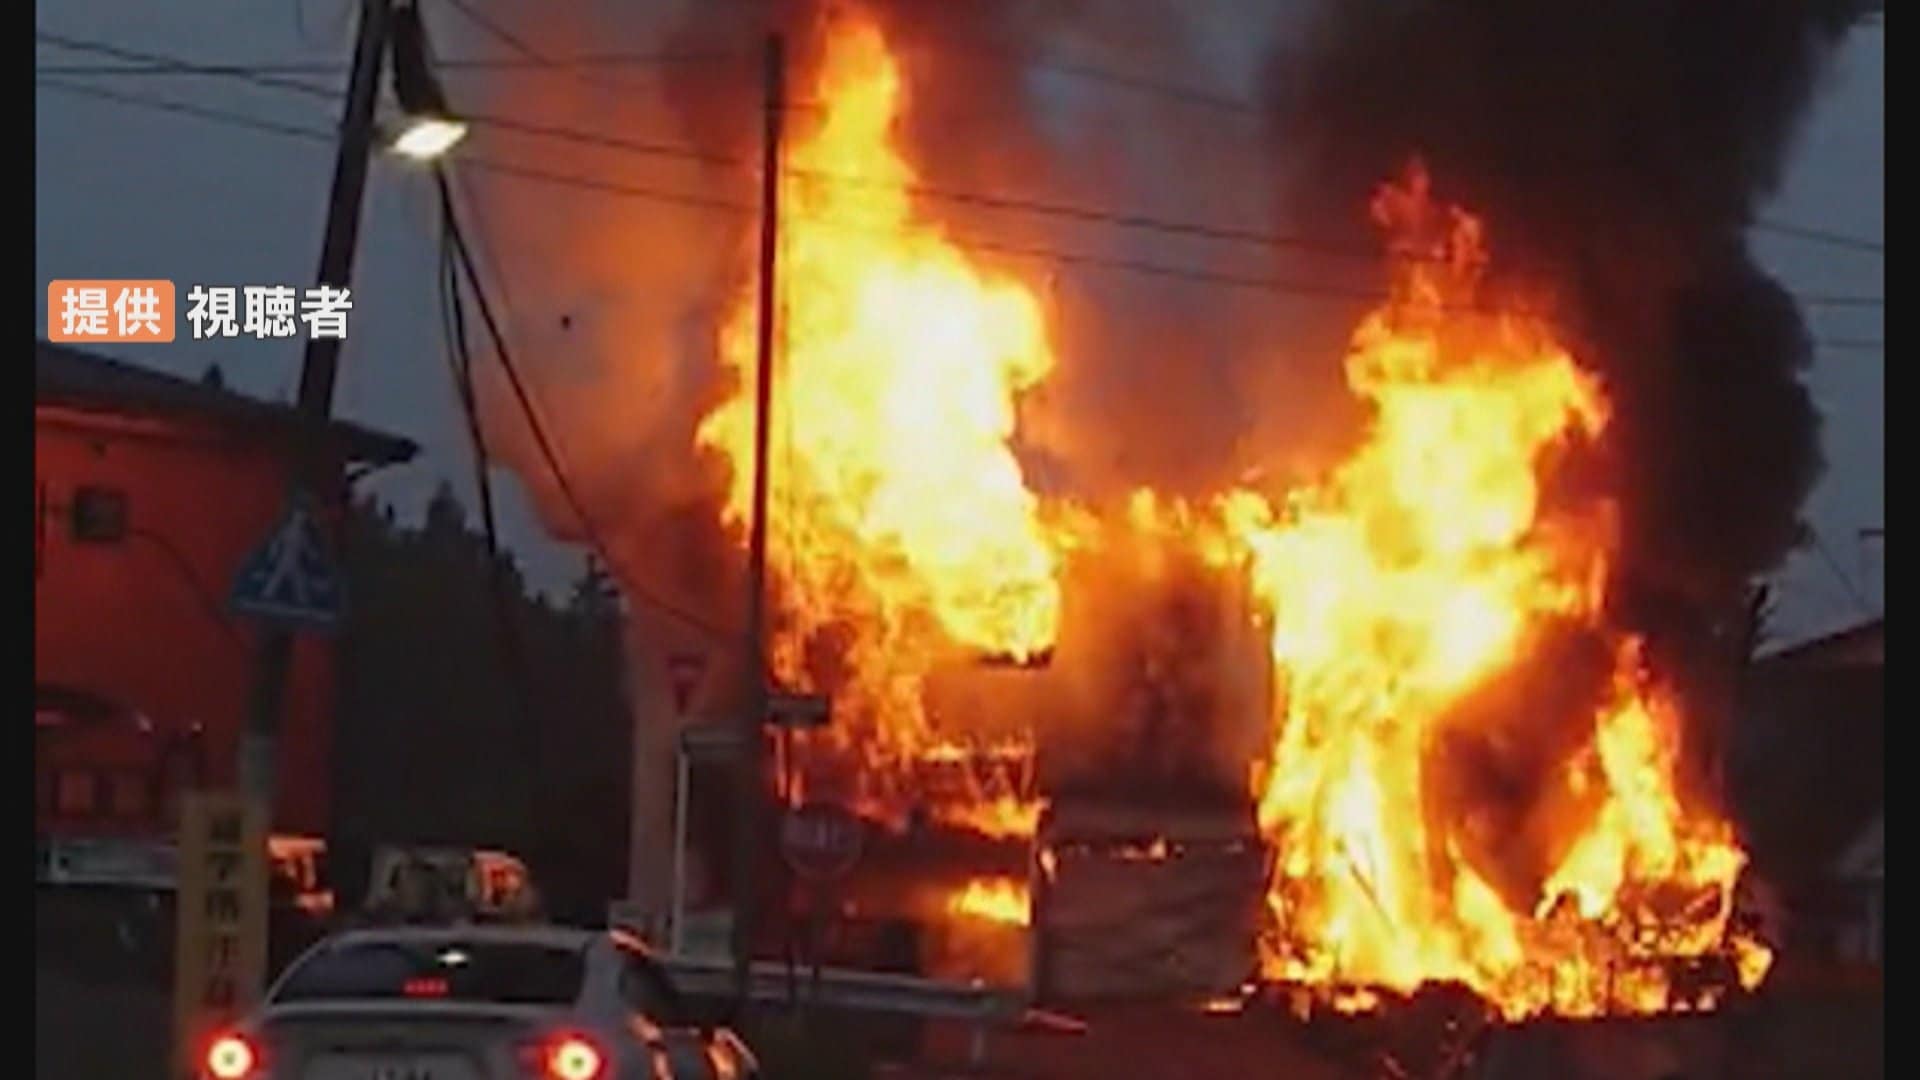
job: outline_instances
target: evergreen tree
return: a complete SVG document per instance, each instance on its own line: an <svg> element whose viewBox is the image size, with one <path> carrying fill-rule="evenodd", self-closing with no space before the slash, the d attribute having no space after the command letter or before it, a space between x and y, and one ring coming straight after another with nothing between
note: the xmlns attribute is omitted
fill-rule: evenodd
<svg viewBox="0 0 1920 1080"><path fill-rule="evenodd" d="M345 905L359 902L373 845L403 843L498 847L514 850L527 860L555 913L582 920L600 917L623 886L626 854L629 714L623 691L624 654L617 587L596 561L574 584L566 607L557 610L529 592L510 552L489 565L484 535L474 531L450 485L440 484L416 529L396 525L390 508L362 499L349 516L344 560L352 604L342 632L335 746L335 878ZM503 589L514 635L503 634L496 588Z"/></svg>

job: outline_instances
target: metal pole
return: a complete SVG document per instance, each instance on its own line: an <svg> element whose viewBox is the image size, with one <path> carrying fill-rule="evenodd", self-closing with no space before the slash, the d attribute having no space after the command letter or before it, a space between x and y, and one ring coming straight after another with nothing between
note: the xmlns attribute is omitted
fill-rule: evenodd
<svg viewBox="0 0 1920 1080"><path fill-rule="evenodd" d="M675 838L674 845L671 908L670 949L673 955L683 955L685 943L684 929L686 908L685 891L690 768L687 748L683 740L678 748L675 805Z"/></svg>
<svg viewBox="0 0 1920 1080"><path fill-rule="evenodd" d="M328 214L317 281L326 287L345 288L350 280L374 131L375 105L392 12L392 0L364 0L328 206ZM246 725L238 744L237 773L243 792L261 804L271 820L274 802L277 741L292 661L292 633L284 627L270 624L263 629ZM296 498L327 486L321 437L330 414L341 339L309 337L303 359L297 407L301 418L290 463L289 490Z"/></svg>
<svg viewBox="0 0 1920 1080"><path fill-rule="evenodd" d="M762 735L768 695L764 650L765 588L771 383L774 372L774 319L784 58L782 37L775 33L767 37L765 59L765 108L762 171L755 395L756 411L753 500L749 543L746 636L743 664L746 686L738 760L733 923L732 935L735 1008L744 1008L748 995L755 908L755 869L761 823Z"/></svg>

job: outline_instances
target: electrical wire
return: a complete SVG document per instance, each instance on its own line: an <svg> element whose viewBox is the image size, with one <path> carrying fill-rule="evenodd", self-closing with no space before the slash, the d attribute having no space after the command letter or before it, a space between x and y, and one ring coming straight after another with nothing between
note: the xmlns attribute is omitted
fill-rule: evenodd
<svg viewBox="0 0 1920 1080"><path fill-rule="evenodd" d="M150 63L177 74L227 77L264 87L331 99L339 98L344 91L319 86L312 83L254 71L239 66L201 65L176 57L36 30L36 40L70 50Z"/></svg>
<svg viewBox="0 0 1920 1080"><path fill-rule="evenodd" d="M619 90L632 90L632 85L623 81L608 79L563 63L541 50L535 48L523 37L515 33L497 20L485 15L463 0L445 0L448 4L471 23L496 40L506 45L536 68L554 71L570 76L585 84ZM738 62L745 58L739 54L706 54L700 62L723 60Z"/></svg>
<svg viewBox="0 0 1920 1080"><path fill-rule="evenodd" d="M569 74L578 69L619 68L656 65L696 64L738 59L725 53L675 55L609 53L556 58L547 63L523 59L458 57L435 60L435 67L444 74L484 73L500 71ZM339 62L278 62L223 64L132 62L121 64L82 64L36 65L36 71L42 74L139 77L193 74L346 75L350 68Z"/></svg>
<svg viewBox="0 0 1920 1080"><path fill-rule="evenodd" d="M498 116L463 112L460 118L469 124L572 143L648 156L668 157L700 163L729 167L739 167L745 164L741 158L702 150L686 144L636 140Z"/></svg>
<svg viewBox="0 0 1920 1080"><path fill-rule="evenodd" d="M965 250L1017 257L1058 264L1115 270L1173 280L1294 296L1377 303L1384 295L1375 290L1232 274L1207 269L1104 256L1013 243L967 235L951 235L947 241ZM603 194L740 216L752 216L754 209L742 202L538 168L463 152L460 167L484 175L503 176ZM331 133L206 107L131 95L52 79L37 79L37 83L59 90L145 108L185 114L217 123L331 143ZM1814 339L1815 347L1839 351L1883 351L1883 341L1850 339ZM857 230L863 227L851 223L812 219L818 223ZM1818 301L1838 299L1884 304L1883 298L1814 298Z"/></svg>
<svg viewBox="0 0 1920 1080"><path fill-rule="evenodd" d="M790 169L787 174L801 179L903 191L914 196L956 204L1210 241L1247 244L1279 250L1295 250L1330 258L1378 262L1378 251L1361 250L1299 234L1269 232L1210 223L1172 219L1130 211L1000 193L971 191L808 169ZM494 115L470 115L462 118L474 125L613 150L753 170L757 166L742 158L673 142L636 140ZM63 46L190 68L183 59L40 32L39 37ZM1884 247L1823 231L1764 220L1755 222L1754 227L1884 251ZM521 38L478 13L462 0L447 1L501 39L534 59L544 58ZM241 72L206 72L210 74L231 74L259 85L333 97L335 92L302 83ZM1884 307L1884 297L1854 296L1801 296L1808 307ZM584 186L592 181L576 177L569 182ZM551 172L541 178L558 179Z"/></svg>
<svg viewBox="0 0 1920 1080"><path fill-rule="evenodd" d="M130 537L143 541L161 553L179 577L202 605L209 619L236 648L247 651L247 642L227 617L224 606L195 569L190 559L164 534L130 524L126 531Z"/></svg>
<svg viewBox="0 0 1920 1080"><path fill-rule="evenodd" d="M453 247L480 309L483 321L493 341L495 353L543 459L592 548L607 566L616 565L600 529L576 491L558 450L540 417L540 413L512 358L510 347L496 320L481 283L456 213L449 210L448 219ZM637 586L629 586L629 591L650 605L675 616L694 628L723 642L736 638L699 615Z"/></svg>
<svg viewBox="0 0 1920 1080"><path fill-rule="evenodd" d="M490 462L473 380L472 356L467 336L462 291L452 250L456 231L453 203L443 168L434 170L441 210L440 275L443 328L450 367L472 445L476 485L485 540L486 569L500 643L512 678L518 714L516 728L522 755L536 776L543 751L535 721L531 669L516 615L517 590L508 592L507 566L499 540L490 471ZM534 792L529 791L529 817L538 822Z"/></svg>
<svg viewBox="0 0 1920 1080"><path fill-rule="evenodd" d="M325 143L334 142L334 136L328 131L286 123L210 107L143 96L132 95L83 84L71 83L59 79L36 77L36 85L64 92L143 108L189 116L218 123L269 133L303 138Z"/></svg>
<svg viewBox="0 0 1920 1080"><path fill-rule="evenodd" d="M497 524L489 473L489 456L473 384L471 351L469 347L464 312L452 249L451 224L451 203L443 170L436 170L435 176L442 204L439 276L443 339L450 371L474 453L475 481L489 560L498 560L500 549L497 533Z"/></svg>
<svg viewBox="0 0 1920 1080"><path fill-rule="evenodd" d="M1770 219L1756 219L1751 227L1758 230L1810 241L1836 247L1883 255L1885 251L1884 243L1838 233Z"/></svg>
<svg viewBox="0 0 1920 1080"><path fill-rule="evenodd" d="M1822 295L1793 293L1794 298L1803 306L1826 307L1885 307L1885 297L1860 295Z"/></svg>
<svg viewBox="0 0 1920 1080"><path fill-rule="evenodd" d="M1878 616L1880 612L1868 601L1865 595L1843 569L1826 544L1824 540L1816 530L1809 529L1808 533L1811 543L1833 576L1838 581L1849 598L1868 617Z"/></svg>

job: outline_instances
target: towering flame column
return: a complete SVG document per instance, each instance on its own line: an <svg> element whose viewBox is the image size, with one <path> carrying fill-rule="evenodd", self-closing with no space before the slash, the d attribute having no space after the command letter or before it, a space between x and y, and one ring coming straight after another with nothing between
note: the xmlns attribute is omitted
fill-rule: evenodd
<svg viewBox="0 0 1920 1080"><path fill-rule="evenodd" d="M702 421L697 438L734 466L724 514L732 526L753 529L756 501L765 496L779 515L764 537L781 618L766 642L772 675L787 687L832 695L834 722L802 747L803 781L822 794L829 775L843 783L831 794L874 810L895 809L918 756L962 730L937 730L925 704L926 679L936 668L985 653L1029 658L1052 645L1060 619L1059 558L1011 444L1018 395L1042 380L1055 363L1035 293L1025 282L980 267L917 212L909 193L917 177L892 140L906 94L901 73L877 25L855 16L834 23L809 87L822 104L782 153L780 246L781 330L772 363L780 408L768 427L779 465L766 492L755 492L756 388L756 306L743 292L721 330L719 359L736 380L733 394Z"/></svg>

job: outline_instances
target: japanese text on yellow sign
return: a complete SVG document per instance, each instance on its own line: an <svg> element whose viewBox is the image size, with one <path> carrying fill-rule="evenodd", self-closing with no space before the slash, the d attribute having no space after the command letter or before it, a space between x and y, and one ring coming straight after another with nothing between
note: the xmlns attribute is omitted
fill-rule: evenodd
<svg viewBox="0 0 1920 1080"><path fill-rule="evenodd" d="M267 864L265 814L232 792L197 792L187 794L182 806L177 888L177 933L175 979L176 1031L184 1061L191 1061L210 1031L252 1005L260 997L266 966Z"/></svg>

